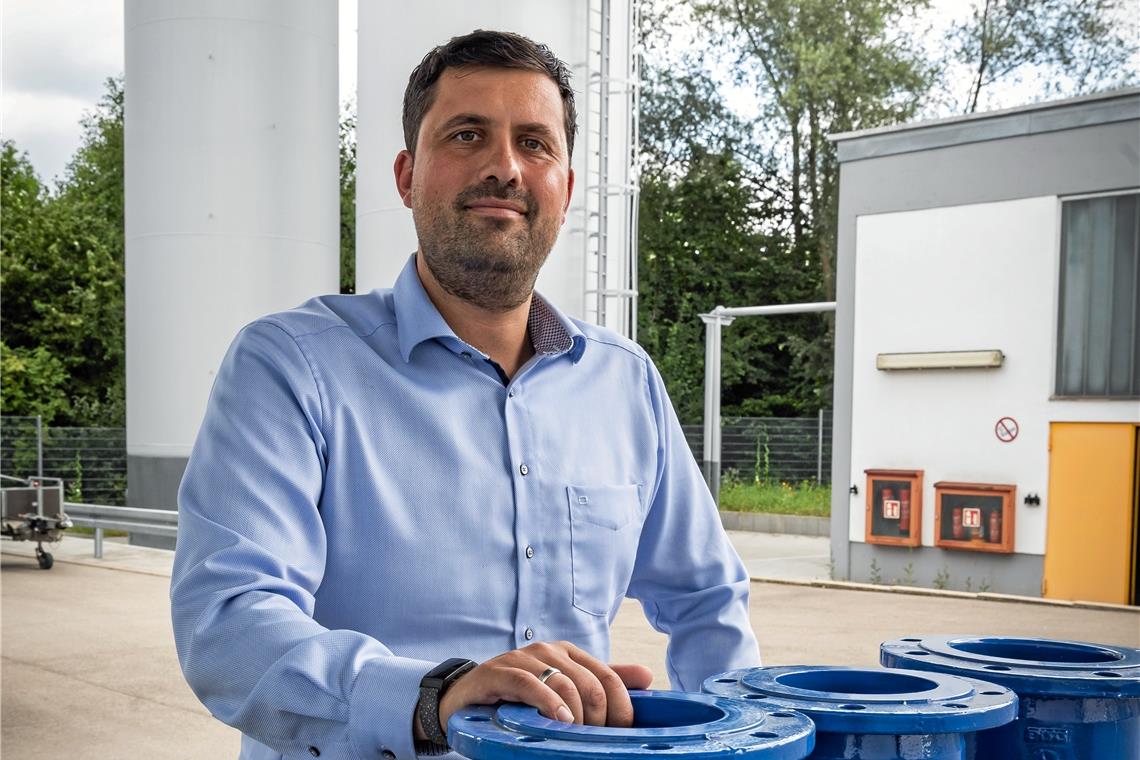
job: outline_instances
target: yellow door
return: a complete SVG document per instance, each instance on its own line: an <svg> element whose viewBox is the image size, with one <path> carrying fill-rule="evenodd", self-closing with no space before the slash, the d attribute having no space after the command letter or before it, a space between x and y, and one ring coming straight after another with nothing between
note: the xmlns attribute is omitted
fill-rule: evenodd
<svg viewBox="0 0 1140 760"><path fill-rule="evenodd" d="M1135 603L1137 504L1137 425L1128 423L1050 423L1050 467L1046 550L1044 564L1043 595L1050 598L1128 604Z"/></svg>

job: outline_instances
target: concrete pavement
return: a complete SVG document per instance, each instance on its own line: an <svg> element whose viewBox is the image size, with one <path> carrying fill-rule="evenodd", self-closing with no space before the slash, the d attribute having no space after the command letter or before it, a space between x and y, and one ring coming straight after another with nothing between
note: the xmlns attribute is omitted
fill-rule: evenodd
<svg viewBox="0 0 1140 760"><path fill-rule="evenodd" d="M172 553L107 541L104 560L93 560L90 540L68 536L55 551L56 565L50 572L38 570L29 544L3 542L0 557L0 679L2 683L0 754L13 758L193 760L237 757L238 733L212 718L186 687L177 664L169 621L167 593ZM752 583L751 618L767 664L877 664L878 643L892 637L933 633L976 633L1042 636L1140 646L1140 612L1129 610L1008 601L965 594L922 595L888 590L811 586L807 579L827 576L827 539L731 534L750 570L781 581ZM651 629L635 602L625 603L613 628L613 661L642 662L654 669L657 688L666 688L665 636Z"/></svg>

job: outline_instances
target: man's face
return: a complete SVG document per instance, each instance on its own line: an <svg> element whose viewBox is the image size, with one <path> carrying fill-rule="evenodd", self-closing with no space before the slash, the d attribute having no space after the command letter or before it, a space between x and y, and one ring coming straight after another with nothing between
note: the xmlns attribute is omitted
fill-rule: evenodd
<svg viewBox="0 0 1140 760"><path fill-rule="evenodd" d="M405 205L412 209L423 262L446 292L487 310L504 312L525 302L563 224L573 185L563 121L563 106L556 83L540 72L507 68L468 67L446 69L437 82L434 102L421 123L414 157L407 151L400 152L395 165L397 185Z"/></svg>

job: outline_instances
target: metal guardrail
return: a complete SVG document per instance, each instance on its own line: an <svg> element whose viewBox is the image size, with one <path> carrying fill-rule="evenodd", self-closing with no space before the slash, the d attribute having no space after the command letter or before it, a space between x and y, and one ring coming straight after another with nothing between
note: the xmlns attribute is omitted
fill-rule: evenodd
<svg viewBox="0 0 1140 760"><path fill-rule="evenodd" d="M64 506L67 514L76 525L93 528L95 532L94 541L94 558L103 558L103 542L105 530L120 530L148 535L177 538L178 512L172 510L148 509L66 502Z"/></svg>

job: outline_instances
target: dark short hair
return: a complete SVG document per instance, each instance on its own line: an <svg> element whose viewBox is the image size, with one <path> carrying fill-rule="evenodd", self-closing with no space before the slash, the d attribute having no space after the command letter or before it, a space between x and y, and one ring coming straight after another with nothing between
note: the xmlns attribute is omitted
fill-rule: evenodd
<svg viewBox="0 0 1140 760"><path fill-rule="evenodd" d="M412 72L404 95L402 115L405 147L414 154L422 119L434 102L437 81L445 69L469 66L479 66L533 70L548 75L558 88L564 106L564 126L568 148L568 155L572 157L576 130L576 110L569 69L546 45L537 43L524 36L508 32L477 30L469 34L456 37L430 51Z"/></svg>

